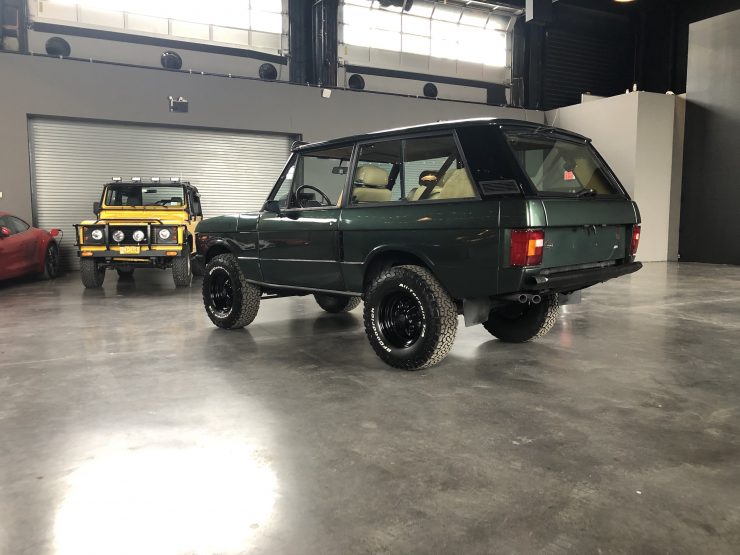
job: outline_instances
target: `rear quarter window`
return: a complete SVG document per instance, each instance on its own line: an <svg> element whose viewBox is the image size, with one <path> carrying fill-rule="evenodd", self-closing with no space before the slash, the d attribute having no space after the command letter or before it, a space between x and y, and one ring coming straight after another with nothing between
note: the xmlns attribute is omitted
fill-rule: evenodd
<svg viewBox="0 0 740 555"><path fill-rule="evenodd" d="M505 132L506 141L520 167L538 192L547 195L582 196L608 196L621 195L621 189L609 169L599 157L591 145L584 141L572 140L544 133L527 133Z"/></svg>

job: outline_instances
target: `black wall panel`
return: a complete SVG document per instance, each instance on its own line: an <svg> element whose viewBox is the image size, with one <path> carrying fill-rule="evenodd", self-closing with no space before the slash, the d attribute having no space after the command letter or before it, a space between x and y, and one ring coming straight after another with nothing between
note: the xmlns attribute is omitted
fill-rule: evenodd
<svg viewBox="0 0 740 555"><path fill-rule="evenodd" d="M542 108L549 109L579 103L581 94L588 92L595 95L608 96L622 93L633 84L635 71L635 36L630 18L577 7L556 5L556 20L546 28L544 41L543 86Z"/></svg>

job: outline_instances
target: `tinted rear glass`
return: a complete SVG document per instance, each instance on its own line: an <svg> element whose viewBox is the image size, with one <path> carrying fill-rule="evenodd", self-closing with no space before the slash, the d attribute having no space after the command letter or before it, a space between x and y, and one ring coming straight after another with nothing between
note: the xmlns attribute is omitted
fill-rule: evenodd
<svg viewBox="0 0 740 555"><path fill-rule="evenodd" d="M529 178L533 185L542 195L585 196L622 195L621 191L613 175L589 143L541 133L529 133L505 132L507 142L520 166Z"/></svg>

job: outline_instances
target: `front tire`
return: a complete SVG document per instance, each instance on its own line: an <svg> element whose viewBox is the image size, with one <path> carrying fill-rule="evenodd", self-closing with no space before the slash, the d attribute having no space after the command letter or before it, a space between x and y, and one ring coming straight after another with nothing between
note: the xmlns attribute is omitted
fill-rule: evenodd
<svg viewBox="0 0 740 555"><path fill-rule="evenodd" d="M363 300L359 297L355 297L317 293L313 296L320 307L327 312L332 313L350 312L360 305Z"/></svg>
<svg viewBox="0 0 740 555"><path fill-rule="evenodd" d="M190 252L190 249L188 245L184 245L180 256L175 257L172 262L172 273L174 282L177 287L187 287L191 285L192 278Z"/></svg>
<svg viewBox="0 0 740 555"><path fill-rule="evenodd" d="M46 251L44 261L44 268L42 274L42 279L54 279L59 276L60 270L60 258L58 245L53 240L49 242Z"/></svg>
<svg viewBox="0 0 740 555"><path fill-rule="evenodd" d="M105 277L105 267L98 265L93 259L82 259L80 262L80 270L81 280L85 288L92 289L100 288L103 284Z"/></svg>
<svg viewBox="0 0 740 555"><path fill-rule="evenodd" d="M385 270L372 280L365 293L364 319L366 334L376 354L389 365L401 369L414 370L429 367L439 362L447 356L454 342L458 322L456 305L438 281L425 267L402 265Z"/></svg>
<svg viewBox="0 0 740 555"><path fill-rule="evenodd" d="M222 254L215 257L207 264L202 287L202 294L206 311L210 319L216 326L226 329L236 329L249 325L255 318L260 307L261 290L256 286L247 282L239 268L236 258L229 254Z"/></svg>
<svg viewBox="0 0 740 555"><path fill-rule="evenodd" d="M509 303L504 307L492 310L487 321L483 325L486 330L501 341L515 343L521 343L542 337L550 331L556 322L560 309L557 293L542 297L542 301L538 304Z"/></svg>

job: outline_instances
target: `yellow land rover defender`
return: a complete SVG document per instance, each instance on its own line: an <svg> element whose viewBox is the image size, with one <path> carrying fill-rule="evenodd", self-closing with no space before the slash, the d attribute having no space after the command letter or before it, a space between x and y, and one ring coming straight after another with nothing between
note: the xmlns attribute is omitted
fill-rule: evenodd
<svg viewBox="0 0 740 555"><path fill-rule="evenodd" d="M193 271L191 260L195 250L194 238L196 225L203 219L199 194L197 188L174 177L166 181L154 178L145 183L141 178L133 178L125 183L120 177L105 185L100 202L93 203L93 210L98 219L83 222L75 227L82 284L87 288L99 288L103 285L106 268L116 269L120 277L130 277L136 268L154 268L167 269L171 267L175 285L181 287L190 285Z"/></svg>

